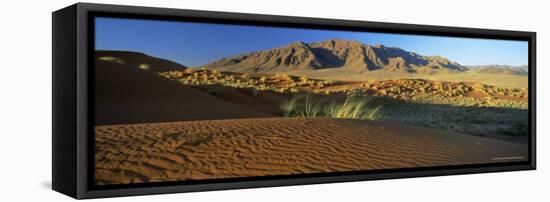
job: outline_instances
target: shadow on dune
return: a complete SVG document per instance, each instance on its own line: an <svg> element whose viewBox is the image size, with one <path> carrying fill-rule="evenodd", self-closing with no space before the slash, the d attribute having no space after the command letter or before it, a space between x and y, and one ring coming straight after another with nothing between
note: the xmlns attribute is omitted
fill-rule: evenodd
<svg viewBox="0 0 550 202"><path fill-rule="evenodd" d="M273 116L252 109L248 107L219 99L198 89L184 86L175 81L169 80L148 71L139 69L128 65L112 62L96 60L95 71L95 121L96 125L105 125L139 123L150 123L174 121L181 121L204 120L239 118L268 117Z"/></svg>

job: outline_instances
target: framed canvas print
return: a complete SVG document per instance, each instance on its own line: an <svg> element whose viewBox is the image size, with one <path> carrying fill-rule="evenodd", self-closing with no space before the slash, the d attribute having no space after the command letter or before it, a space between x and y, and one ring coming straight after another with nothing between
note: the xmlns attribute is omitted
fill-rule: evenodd
<svg viewBox="0 0 550 202"><path fill-rule="evenodd" d="M536 45L534 32L511 31L295 17L78 3L53 13L53 189L76 198L88 198L306 184L535 169L535 65Z"/></svg>

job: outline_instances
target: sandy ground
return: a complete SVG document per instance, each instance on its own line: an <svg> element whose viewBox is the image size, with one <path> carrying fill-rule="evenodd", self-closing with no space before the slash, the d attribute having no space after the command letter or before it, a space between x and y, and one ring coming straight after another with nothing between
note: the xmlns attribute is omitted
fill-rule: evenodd
<svg viewBox="0 0 550 202"><path fill-rule="evenodd" d="M279 175L400 168L501 162L508 161L527 160L528 150L526 145L430 129L374 121L316 118L251 118L246 119L212 120L141 124L99 126L95 128L96 147L95 158L96 168L95 175L97 184L116 184L225 178L255 176Z"/></svg>

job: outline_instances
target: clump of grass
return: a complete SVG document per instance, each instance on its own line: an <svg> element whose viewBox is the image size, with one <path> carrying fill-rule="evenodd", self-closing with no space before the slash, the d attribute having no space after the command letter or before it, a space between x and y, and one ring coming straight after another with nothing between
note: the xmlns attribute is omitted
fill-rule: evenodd
<svg viewBox="0 0 550 202"><path fill-rule="evenodd" d="M298 103L301 100L301 96L295 96L288 101L283 103L280 105L280 109L283 111L283 115L286 117L288 117L295 116L297 111Z"/></svg>
<svg viewBox="0 0 550 202"><path fill-rule="evenodd" d="M107 61L115 62L123 64L126 63L121 59L116 57L108 56L105 56L97 58L100 60Z"/></svg>
<svg viewBox="0 0 550 202"><path fill-rule="evenodd" d="M150 70L150 65L148 64L141 64L140 63L139 68L145 70Z"/></svg>
<svg viewBox="0 0 550 202"><path fill-rule="evenodd" d="M355 119L371 120L375 120L379 118L379 111L382 106L374 106L376 107L369 106L370 99L362 97L352 96L348 96L343 103L332 103L328 105L325 109L328 117L336 118Z"/></svg>
<svg viewBox="0 0 550 202"><path fill-rule="evenodd" d="M312 99L310 95L308 94L304 100L303 109L297 115L301 117L317 117L322 115L323 113L323 109L319 103L315 103Z"/></svg>
<svg viewBox="0 0 550 202"><path fill-rule="evenodd" d="M324 117L335 118L350 119L373 120L381 119L380 113L381 105L374 106L371 99L366 97L353 96L349 96L342 102L323 103L314 101L310 95L304 96L295 96L285 103L281 104L280 109L282 110L285 117Z"/></svg>

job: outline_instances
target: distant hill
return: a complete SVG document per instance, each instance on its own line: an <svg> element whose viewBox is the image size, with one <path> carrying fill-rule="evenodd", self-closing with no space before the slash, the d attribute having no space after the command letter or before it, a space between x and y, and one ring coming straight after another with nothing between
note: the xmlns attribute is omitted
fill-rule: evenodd
<svg viewBox="0 0 550 202"><path fill-rule="evenodd" d="M183 70L187 68L186 66L167 60L150 56L142 53L137 52L125 51L101 50L95 50L95 56L96 60L108 61L115 62L155 72L159 72L177 70Z"/></svg>
<svg viewBox="0 0 550 202"><path fill-rule="evenodd" d="M377 70L387 72L410 73L435 74L445 72L462 72L468 70L467 68L446 58L439 56L424 56L395 47L388 47L381 45L369 45L356 41L333 39L324 41L311 43L297 42L281 47L236 56L229 58L225 58L200 67L227 71L257 73L268 73L306 71L325 69L343 69L347 72L354 73L364 73Z"/></svg>
<svg viewBox="0 0 550 202"><path fill-rule="evenodd" d="M501 65L481 65L477 66L469 66L467 67L473 71L480 73L493 74L498 74L517 75L527 75L528 73L528 66L525 65L521 66Z"/></svg>

